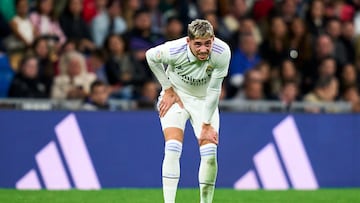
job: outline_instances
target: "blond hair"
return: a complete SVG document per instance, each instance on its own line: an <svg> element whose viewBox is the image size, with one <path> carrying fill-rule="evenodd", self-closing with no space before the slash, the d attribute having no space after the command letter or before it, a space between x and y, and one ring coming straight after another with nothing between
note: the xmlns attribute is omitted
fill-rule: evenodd
<svg viewBox="0 0 360 203"><path fill-rule="evenodd" d="M193 20L188 26L188 37L191 39L201 38L205 38L214 37L214 32L213 27L209 21L201 19L195 19L197 20Z"/></svg>
<svg viewBox="0 0 360 203"><path fill-rule="evenodd" d="M70 61L74 59L79 61L81 68L81 74L83 74L87 73L87 68L85 56L81 53L77 51L68 51L70 52L66 52L62 55L61 55L59 63L59 69L60 75L67 75L68 73L68 69L70 62Z"/></svg>

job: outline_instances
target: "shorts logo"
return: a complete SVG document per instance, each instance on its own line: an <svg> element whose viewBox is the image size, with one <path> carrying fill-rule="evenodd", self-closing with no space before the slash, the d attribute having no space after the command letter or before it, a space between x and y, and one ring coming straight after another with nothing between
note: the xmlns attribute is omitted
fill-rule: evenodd
<svg viewBox="0 0 360 203"><path fill-rule="evenodd" d="M267 145L254 155L253 160L255 166L255 170L250 170L234 183L234 189L257 189L261 188L258 179L260 180L263 189L289 189L291 186L295 189L316 189L319 187L309 159L304 147L294 119L292 116L288 116L273 129L273 132L275 143L269 143ZM283 163L285 171L284 171L281 163ZM280 156L278 154L276 148L278 149Z"/></svg>
<svg viewBox="0 0 360 203"><path fill-rule="evenodd" d="M100 183L93 165L81 132L74 114L70 114L57 125L55 126L55 130L60 148L59 150L56 144L56 141L51 141L36 154L35 157L38 169L31 169L21 178L15 184L17 189L43 189L39 176L43 182L44 188L49 189L69 189L73 188L82 189L100 189L101 187ZM69 174L68 176L65 166L66 162ZM64 159L60 156L60 152L62 152Z"/></svg>

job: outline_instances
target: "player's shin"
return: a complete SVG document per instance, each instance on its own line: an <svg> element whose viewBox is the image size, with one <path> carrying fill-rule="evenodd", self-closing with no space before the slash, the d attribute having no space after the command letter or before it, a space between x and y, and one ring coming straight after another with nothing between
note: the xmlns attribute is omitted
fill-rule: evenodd
<svg viewBox="0 0 360 203"><path fill-rule="evenodd" d="M213 199L214 192L217 174L218 167L217 164L217 145L215 144L209 143L211 144L207 144L200 147L200 151L201 159L199 170L199 179L200 193L200 197L201 203L211 203Z"/></svg>
<svg viewBox="0 0 360 203"><path fill-rule="evenodd" d="M163 190L164 200L165 203L174 203L175 201L177 188L179 180L180 174L180 158L182 150L182 143L176 140L170 140L165 143L165 152L162 169Z"/></svg>

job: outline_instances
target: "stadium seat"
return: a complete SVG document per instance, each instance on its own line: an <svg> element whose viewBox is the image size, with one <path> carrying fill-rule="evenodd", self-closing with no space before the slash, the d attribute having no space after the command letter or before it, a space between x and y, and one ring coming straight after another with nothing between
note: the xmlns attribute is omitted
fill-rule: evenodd
<svg viewBox="0 0 360 203"><path fill-rule="evenodd" d="M10 65L7 55L3 54L0 54L0 98L8 97L7 96L8 88L9 88L11 81L14 75L14 72Z"/></svg>

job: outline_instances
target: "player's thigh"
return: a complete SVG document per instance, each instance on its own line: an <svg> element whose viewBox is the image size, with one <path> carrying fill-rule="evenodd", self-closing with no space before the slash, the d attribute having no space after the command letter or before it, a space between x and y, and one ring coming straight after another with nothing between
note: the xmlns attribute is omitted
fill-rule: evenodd
<svg viewBox="0 0 360 203"><path fill-rule="evenodd" d="M192 108L188 108L190 112L190 121L192 125L195 135L197 138L198 139L200 138L201 130L202 130L203 118L203 111L204 101L202 100L200 100L192 104L191 107ZM219 130L219 111L217 107L210 121L211 126L218 132Z"/></svg>
<svg viewBox="0 0 360 203"><path fill-rule="evenodd" d="M164 132L165 140L175 139L181 141L183 140L183 136L186 123L186 122L189 117L189 115L186 110L182 108L176 103L172 105L172 106L164 116L164 117L160 118L160 120L163 132Z"/></svg>

